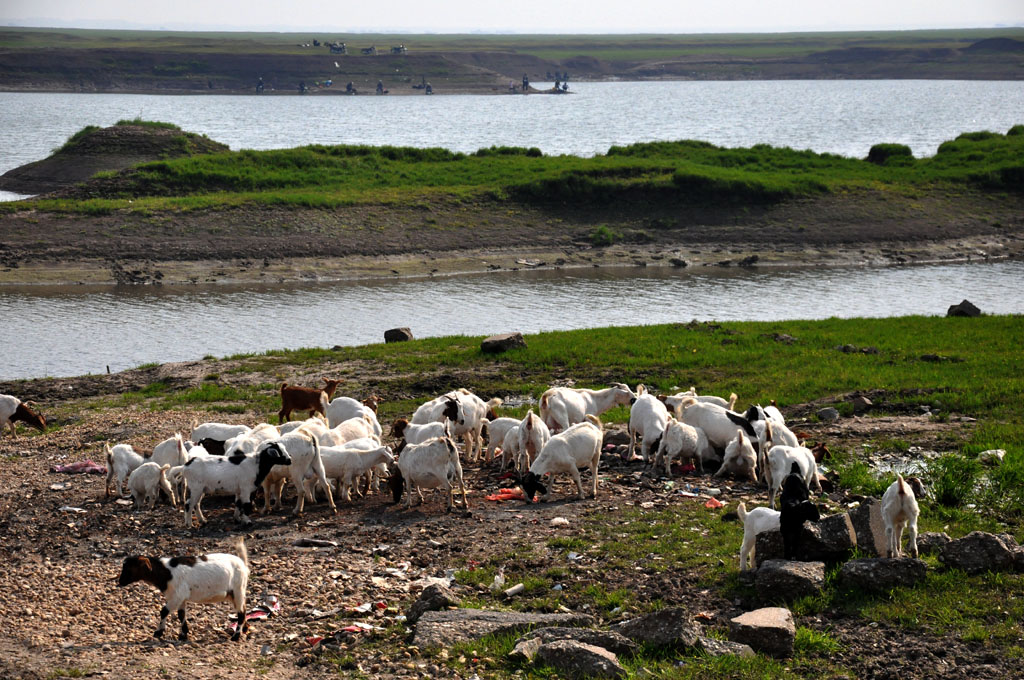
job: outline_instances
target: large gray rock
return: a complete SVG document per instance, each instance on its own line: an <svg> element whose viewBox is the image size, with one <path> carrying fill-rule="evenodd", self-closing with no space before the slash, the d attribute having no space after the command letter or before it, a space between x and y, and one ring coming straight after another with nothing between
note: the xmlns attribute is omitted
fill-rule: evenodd
<svg viewBox="0 0 1024 680"><path fill-rule="evenodd" d="M677 607L669 607L638 618L627 620L611 626L612 630L637 643L657 646L694 647L700 634L699 628L684 609Z"/></svg>
<svg viewBox="0 0 1024 680"><path fill-rule="evenodd" d="M887 542L884 525L881 513L881 501L874 498L866 498L859 506L848 512L856 535L857 546L862 553L871 556L885 556L887 551Z"/></svg>
<svg viewBox="0 0 1024 680"><path fill-rule="evenodd" d="M910 587L926 578L927 566L922 560L907 558L898 559L886 558L865 558L850 561L843 565L840 572L840 580L845 585L873 592L887 592L897 587Z"/></svg>
<svg viewBox="0 0 1024 680"><path fill-rule="evenodd" d="M603 648L571 640L558 640L543 645L539 648L536 659L557 669L560 673L572 678L624 678L627 672L619 663L615 654Z"/></svg>
<svg viewBox="0 0 1024 680"><path fill-rule="evenodd" d="M524 338L521 333L517 332L491 336L485 339L481 343L481 351L488 353L499 353L514 348L527 346Z"/></svg>
<svg viewBox="0 0 1024 680"><path fill-rule="evenodd" d="M703 651L711 657L726 656L731 655L743 657L752 657L756 654L749 645L736 642L719 640L702 636L698 640L697 648Z"/></svg>
<svg viewBox="0 0 1024 680"><path fill-rule="evenodd" d="M820 593L824 587L825 569L824 562L800 562L774 559L765 561L757 570L755 584L760 600L764 602L792 601L804 596L812 596Z"/></svg>
<svg viewBox="0 0 1024 680"><path fill-rule="evenodd" d="M976 317L981 315L981 310L967 300L965 299L958 304L950 306L947 311L947 317Z"/></svg>
<svg viewBox="0 0 1024 680"><path fill-rule="evenodd" d="M961 569L970 574L976 574L988 571L1010 571L1024 566L1024 553L1013 537L1005 534L999 536L979 531L975 531L962 538L949 542L940 549L939 560L948 567Z"/></svg>
<svg viewBox="0 0 1024 680"><path fill-rule="evenodd" d="M826 422L832 422L838 420L840 417L839 411L831 406L818 410L817 414L821 421Z"/></svg>
<svg viewBox="0 0 1024 680"><path fill-rule="evenodd" d="M406 327L387 329L384 334L385 343L389 343L407 341L414 339L410 328Z"/></svg>
<svg viewBox="0 0 1024 680"><path fill-rule="evenodd" d="M459 599L451 589L446 586L438 584L431 584L424 588L420 596L413 604L407 613L407 622L413 625L426 611L435 611L458 605Z"/></svg>
<svg viewBox="0 0 1024 680"><path fill-rule="evenodd" d="M935 554L939 553L942 547L953 540L944 532L923 532L918 535L917 539L917 543L919 554Z"/></svg>
<svg viewBox="0 0 1024 680"><path fill-rule="evenodd" d="M796 555L797 561L823 561L827 563L835 563L845 561L849 556L853 548L857 546L857 536L849 516L844 512L822 518L819 522L805 522L802 529L800 542ZM777 530L757 534L755 548L755 563L759 568L766 560L783 559L784 549L781 533Z"/></svg>
<svg viewBox="0 0 1024 680"><path fill-rule="evenodd" d="M745 613L730 620L730 632L729 636L732 641L749 645L753 649L777 658L786 658L792 656L795 637L795 624L791 613L787 608L769 607Z"/></svg>
<svg viewBox="0 0 1024 680"><path fill-rule="evenodd" d="M544 627L529 632L521 640L535 638L546 644L553 641L566 639L604 648L619 656L624 655L632 655L636 653L638 645L618 632L584 628L562 627Z"/></svg>
<svg viewBox="0 0 1024 680"><path fill-rule="evenodd" d="M489 634L507 634L520 633L536 626L592 626L595 620L589 615L569 613L542 614L471 609L452 610L424 612L416 624L412 643L422 649L441 647L449 647L458 642L480 639Z"/></svg>

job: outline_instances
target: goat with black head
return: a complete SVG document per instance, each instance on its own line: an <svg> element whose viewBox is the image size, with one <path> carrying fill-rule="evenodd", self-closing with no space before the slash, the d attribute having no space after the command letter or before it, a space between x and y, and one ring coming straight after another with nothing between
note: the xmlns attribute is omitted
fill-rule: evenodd
<svg viewBox="0 0 1024 680"><path fill-rule="evenodd" d="M780 530L783 539L785 559L790 560L796 557L803 525L806 520L816 522L821 518L818 509L810 500L810 494L798 464L794 462L790 471L783 483L780 504Z"/></svg>

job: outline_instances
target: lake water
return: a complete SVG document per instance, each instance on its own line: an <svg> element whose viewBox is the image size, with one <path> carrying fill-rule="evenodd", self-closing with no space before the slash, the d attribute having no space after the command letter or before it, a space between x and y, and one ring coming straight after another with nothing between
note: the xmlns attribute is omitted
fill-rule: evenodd
<svg viewBox="0 0 1024 680"><path fill-rule="evenodd" d="M416 337L462 334L481 335L517 330L526 334L548 330L711 320L764 320L945 314L947 307L966 297L987 313L1024 313L1020 282L1024 280L1024 262L985 263L871 268L755 269L750 270L625 268L507 272L432 279L413 279L260 286L0 288L0 343L7 359L0 363L0 378L60 376L117 371L144 363L185 360L270 349L381 343L385 329L408 325Z"/></svg>
<svg viewBox="0 0 1024 680"><path fill-rule="evenodd" d="M46 157L72 134L88 124L103 126L134 117L170 122L238 149L285 148L308 144L357 144L441 147L467 152L494 145L534 146L549 154L591 155L606 152L610 146L649 141L697 139L724 146L749 146L762 143L864 158L873 143L886 142L908 144L917 156L933 155L939 144L963 132L986 129L1002 133L1024 120L1024 84L1019 81L805 80L797 81L734 81L571 83L572 96L513 96L477 95L414 97L152 95L0 93L0 172Z"/></svg>

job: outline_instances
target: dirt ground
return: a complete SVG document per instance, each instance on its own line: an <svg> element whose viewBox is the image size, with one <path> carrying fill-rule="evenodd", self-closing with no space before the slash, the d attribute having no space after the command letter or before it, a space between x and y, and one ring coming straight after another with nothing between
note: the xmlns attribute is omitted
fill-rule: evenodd
<svg viewBox="0 0 1024 680"><path fill-rule="evenodd" d="M473 672L456 671L439 656L424 656L408 645L401 619L426 579L488 559L513 537L537 547L526 566L538 573L566 565L564 554L544 548L551 537L579 535L581 521L616 523L626 508L669 508L699 501L665 490L665 480L642 474L641 462L624 463L614 451L602 458L598 499L570 500L571 481L557 481L551 503L487 502L483 496L511 483L501 478L495 464L465 466L472 512L445 514L439 494L409 511L393 506L383 494L341 505L335 517L322 501L296 520L281 511L259 516L245 534L252 566L250 606L271 593L281 599L281 614L253 624L248 640L229 643L226 630L228 610L224 604L193 606L189 611L193 643L159 642L151 637L162 601L154 589L141 583L119 590L114 581L127 554L196 554L226 550L237 530L226 499L208 498L203 502L210 523L201 530L186 529L182 512L164 505L137 512L105 495L102 475L69 475L50 472L53 465L102 457L102 442L129 442L144 450L175 431L187 431L192 420L210 420L210 413L195 411L152 412L144 407L84 408L86 395L115 395L161 376L177 385L201 380L204 364L197 362L130 371L119 375L19 382L23 396L52 401L59 394L76 394L51 420L51 429L43 435L0 438L0 594L0 677L51 678L65 674L128 678L156 675L173 678L334 676L339 667L311 655L307 637L331 634L356 621L379 627L371 632L339 633L347 669L373 677L471 677ZM1017 669L982 645L951 636L915 635L836 614L798 619L798 624L829 632L844 645L836 660L862 677L1004 678L1017 676ZM570 568L572 584L563 602L572 610L577 603L572 594L600 574L605 588L629 588L641 603L657 599L686 606L707 626L722 625L753 603L731 600L699 584L709 571L726 568L716 560L693 569L674 567L660 573L645 567L609 575L587 554ZM810 435L851 448L877 438L899 438L924 449L940 449L967 434L974 423L953 416L944 423L897 409L884 417L849 417L829 425L801 420L819 405L807 404L787 409L787 417ZM714 479L728 510L739 500L763 502L764 492L745 483ZM299 537L335 541L338 547L297 547ZM486 588L458 587L460 597L489 598ZM709 488L711 477L690 476L681 482ZM833 506L852 500L838 491L828 499ZM871 399L880 407L891 401L886 394L872 394ZM361 605L380 602L369 614L354 610ZM255 413L224 419L249 423ZM551 526L554 517L566 517L569 526ZM175 639L177 622L171 621L167 638Z"/></svg>

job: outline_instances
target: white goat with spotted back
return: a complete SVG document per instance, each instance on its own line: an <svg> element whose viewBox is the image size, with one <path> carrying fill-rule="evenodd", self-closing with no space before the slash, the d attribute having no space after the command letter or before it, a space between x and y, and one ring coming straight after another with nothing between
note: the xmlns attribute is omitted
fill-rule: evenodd
<svg viewBox="0 0 1024 680"><path fill-rule="evenodd" d="M246 525L252 523L248 516L252 511L252 496L275 465L289 465L292 461L286 452L279 449L269 449L246 455L238 453L230 457L202 454L193 455L184 466L183 476L186 488L185 513L186 526L192 528L195 519L202 525L207 521L201 510L201 500L207 492L221 492L231 494L235 496L234 519Z"/></svg>
<svg viewBox="0 0 1024 680"><path fill-rule="evenodd" d="M190 440L194 443L202 445L209 453L216 455L223 455L225 448L225 443L229 440L252 430L249 426L244 425L210 422L196 425L194 420L190 436Z"/></svg>
<svg viewBox="0 0 1024 680"><path fill-rule="evenodd" d="M277 438L281 436L276 425L268 423L260 423L248 432L239 435L226 441L224 447L224 455L230 456L236 453L247 454L254 453L263 443Z"/></svg>
<svg viewBox="0 0 1024 680"><path fill-rule="evenodd" d="M552 433L560 432L574 424L583 422L586 415L599 416L615 406L627 404L637 395L624 383L613 383L611 387L599 390L558 387L550 388L542 394L540 401L540 416Z"/></svg>
<svg viewBox="0 0 1024 680"><path fill-rule="evenodd" d="M671 463L677 457L681 460L693 459L696 467L703 473L703 460L714 456L706 436L702 430L680 422L673 417L670 414L655 457L655 466L663 462L666 475L671 478Z"/></svg>

